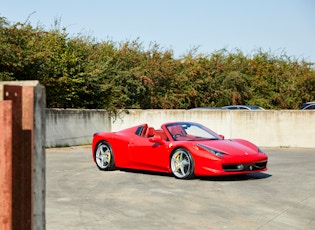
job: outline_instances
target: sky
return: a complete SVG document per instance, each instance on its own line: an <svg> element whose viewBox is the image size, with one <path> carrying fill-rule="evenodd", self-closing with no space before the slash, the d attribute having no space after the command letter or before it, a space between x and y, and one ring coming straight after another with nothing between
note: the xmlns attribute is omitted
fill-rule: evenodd
<svg viewBox="0 0 315 230"><path fill-rule="evenodd" d="M315 62L315 0L170 0L49 0L0 0L0 17L4 17L11 23L28 21L34 26L40 25L48 30L54 28L54 22L58 21L61 28L65 28L70 35L76 35L80 34L92 37L101 42L106 41L123 42L137 40L142 43L145 49L149 49L150 44L158 44L162 50L172 50L175 57L185 56L189 51L196 50L197 54L208 55L222 49L226 49L231 52L239 50L248 55L254 54L261 50L277 56L284 54L294 59Z"/></svg>

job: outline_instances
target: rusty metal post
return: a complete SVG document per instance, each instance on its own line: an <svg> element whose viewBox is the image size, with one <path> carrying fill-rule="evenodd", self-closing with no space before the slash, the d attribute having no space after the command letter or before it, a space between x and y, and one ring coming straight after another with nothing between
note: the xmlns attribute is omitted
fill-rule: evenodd
<svg viewBox="0 0 315 230"><path fill-rule="evenodd" d="M1 220L0 225L0 229L4 228L16 230L21 229L25 230L40 229L45 229L45 89L36 81L27 81L23 82L0 82L0 101L3 108L1 114L7 113L0 117L0 128L9 126L12 134L6 146L0 148L1 159L4 154L6 162L0 163L11 166L8 174L3 175L3 180L11 183L9 204L11 205L10 214L6 214L8 207L0 205L0 217L4 216ZM0 194L7 194L8 190L0 188ZM11 113L6 112L10 103L11 107ZM2 195L0 199L0 204L3 203ZM0 175L5 174L1 172Z"/></svg>
<svg viewBox="0 0 315 230"><path fill-rule="evenodd" d="M1 184L0 191L0 229L5 230L12 230L12 153L12 142L11 144L12 138L12 101L0 101L0 162L0 186Z"/></svg>

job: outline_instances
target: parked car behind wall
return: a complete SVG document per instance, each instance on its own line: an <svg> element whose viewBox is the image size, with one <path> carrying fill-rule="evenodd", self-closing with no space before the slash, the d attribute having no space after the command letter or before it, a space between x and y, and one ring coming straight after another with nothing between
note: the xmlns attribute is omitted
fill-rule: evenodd
<svg viewBox="0 0 315 230"><path fill-rule="evenodd" d="M304 110L315 110L315 102L306 102L302 104L301 109Z"/></svg>
<svg viewBox="0 0 315 230"><path fill-rule="evenodd" d="M230 106L226 106L222 107L222 109L237 110L265 110L262 107L250 105L228 105Z"/></svg>

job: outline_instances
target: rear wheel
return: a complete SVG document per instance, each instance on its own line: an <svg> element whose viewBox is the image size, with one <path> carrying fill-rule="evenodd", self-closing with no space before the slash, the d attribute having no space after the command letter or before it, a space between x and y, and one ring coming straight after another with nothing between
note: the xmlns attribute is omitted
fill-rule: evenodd
<svg viewBox="0 0 315 230"><path fill-rule="evenodd" d="M175 177L179 179L189 179L193 177L194 175L194 163L192 158L190 154L187 149L182 148L180 148L176 150L175 151L172 155L171 160L171 166L172 172Z"/></svg>
<svg viewBox="0 0 315 230"><path fill-rule="evenodd" d="M101 141L97 146L95 151L95 155L96 163L97 167L101 170L110 170L114 169L114 157L112 149L109 143L105 141Z"/></svg>

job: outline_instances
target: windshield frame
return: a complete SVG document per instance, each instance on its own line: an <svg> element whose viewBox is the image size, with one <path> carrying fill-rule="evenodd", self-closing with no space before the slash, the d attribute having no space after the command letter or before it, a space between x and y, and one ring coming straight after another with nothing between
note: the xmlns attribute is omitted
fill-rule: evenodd
<svg viewBox="0 0 315 230"><path fill-rule="evenodd" d="M175 122L173 123L169 123L165 125L165 127L167 131L170 135L174 141L200 141L219 140L223 140L223 138L216 133L210 129L198 123L190 122ZM198 131L204 135L202 136L194 135L193 132L186 132L190 130L187 129L192 129L192 128Z"/></svg>

